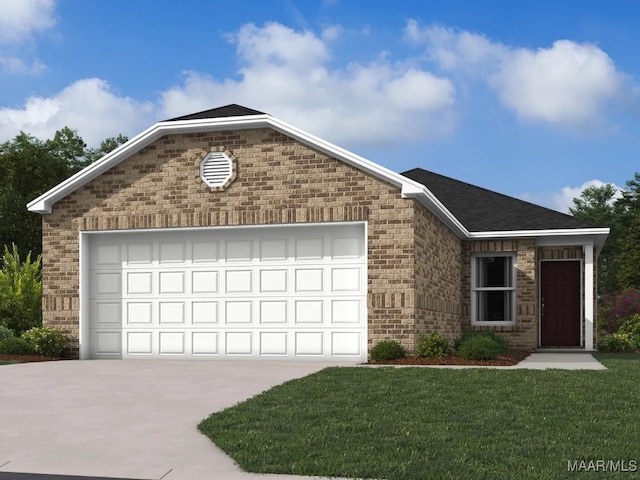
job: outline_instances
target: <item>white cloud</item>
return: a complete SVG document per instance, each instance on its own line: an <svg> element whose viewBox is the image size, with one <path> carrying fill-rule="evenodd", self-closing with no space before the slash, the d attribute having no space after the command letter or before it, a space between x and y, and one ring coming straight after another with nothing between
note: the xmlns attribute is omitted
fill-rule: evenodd
<svg viewBox="0 0 640 480"><path fill-rule="evenodd" d="M608 105L622 96L627 88L627 76L617 70L611 58L596 45L565 40L557 40L551 47L538 49L518 48L491 41L482 35L440 26L429 26L421 28L415 20L407 22L405 37L415 44L426 45L427 57L445 71L464 74L483 80L496 92L502 103L522 119L544 122L553 125L578 129L601 124Z"/></svg>
<svg viewBox="0 0 640 480"><path fill-rule="evenodd" d="M586 182L579 186L565 186L558 192L533 194L529 193L522 194L520 197L521 199L559 211L563 213L569 213L569 208L573 207L573 198L579 198L584 190L589 187L600 187L608 183L597 179L593 179ZM614 198L620 198L622 189L613 183L618 192Z"/></svg>
<svg viewBox="0 0 640 480"><path fill-rule="evenodd" d="M44 30L50 28L56 24L55 19L53 15L55 4L54 0L0 0L0 43L16 43L21 42L27 39L35 32Z"/></svg>
<svg viewBox="0 0 640 480"><path fill-rule="evenodd" d="M77 81L51 98L30 97L22 109L0 108L0 142L12 138L21 130L43 139L52 138L55 131L67 126L76 130L89 146L96 146L104 139L121 133L129 136L134 135L150 125L155 120L151 104L137 102L130 98L118 96L112 92L106 81L95 78L90 78Z"/></svg>
<svg viewBox="0 0 640 480"><path fill-rule="evenodd" d="M54 16L55 0L0 0L0 70L13 75L37 75L45 69L44 63L37 59L27 62L21 58L20 45L29 40L34 33L48 29L54 26L56 22Z"/></svg>
<svg viewBox="0 0 640 480"><path fill-rule="evenodd" d="M551 48L537 50L517 49L504 61L501 69L489 81L497 90L503 102L514 110L520 117L546 121L548 123L573 127L585 126L598 121L607 102L615 98L624 83L623 75L616 71L615 65L607 54L594 45L577 43L567 40L555 41Z"/></svg>
<svg viewBox="0 0 640 480"><path fill-rule="evenodd" d="M241 65L241 79L215 79L197 72L187 72L184 83L165 92L162 97L163 116L168 118L226 103L239 103L264 111L334 142L347 144L370 143L385 143L434 137L451 133L454 122L452 108L455 101L455 89L450 81L428 72L407 66L393 64L384 58L369 64L354 63L345 68L330 68L331 53L329 42L339 38L339 31L328 26L321 37L309 31L297 31L277 23L270 23L260 28L250 23L229 38L235 43Z"/></svg>

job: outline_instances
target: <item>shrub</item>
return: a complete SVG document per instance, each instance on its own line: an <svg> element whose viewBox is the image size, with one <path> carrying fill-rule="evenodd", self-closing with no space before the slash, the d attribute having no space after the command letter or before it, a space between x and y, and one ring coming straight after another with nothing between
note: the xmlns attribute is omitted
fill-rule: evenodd
<svg viewBox="0 0 640 480"><path fill-rule="evenodd" d="M611 293L606 293L601 297L599 307L599 327L605 332L610 334L615 333L623 322L629 317L635 314L640 314L640 291L633 288L629 288L619 292Z"/></svg>
<svg viewBox="0 0 640 480"><path fill-rule="evenodd" d="M471 339L477 337L484 337L491 338L495 342L499 349L498 355L504 353L508 348L508 342L502 337L498 335L495 331L491 330L485 331L469 331L464 333L460 338L455 341L454 347L457 352L460 350L461 345L462 345Z"/></svg>
<svg viewBox="0 0 640 480"><path fill-rule="evenodd" d="M9 337L4 340L0 342L0 354L5 355L32 355L35 353L31 344L26 339L19 337Z"/></svg>
<svg viewBox="0 0 640 480"><path fill-rule="evenodd" d="M35 327L23 333L21 338L28 342L35 354L50 357L60 357L64 351L67 343L65 336L61 330L53 327Z"/></svg>
<svg viewBox="0 0 640 480"><path fill-rule="evenodd" d="M381 362L393 360L404 357L406 353L404 349L397 341L391 340L382 340L375 345L371 350L370 355L371 360L375 362Z"/></svg>
<svg viewBox="0 0 640 480"><path fill-rule="evenodd" d="M32 263L31 258L31 253L27 254L25 261L21 262L17 247L13 244L11 252L5 244L2 260L2 267L0 271L0 325L12 329L18 334L32 327L42 325L42 313L41 304L42 292L40 255Z"/></svg>
<svg viewBox="0 0 640 480"><path fill-rule="evenodd" d="M426 358L439 358L449 356L451 353L451 347L448 339L440 334L432 333L433 334L422 336L419 340L415 353L417 357Z"/></svg>
<svg viewBox="0 0 640 480"><path fill-rule="evenodd" d="M13 331L3 326L0 326L0 342L1 342L8 338L13 337L15 336Z"/></svg>
<svg viewBox="0 0 640 480"><path fill-rule="evenodd" d="M492 360L497 358L503 352L502 347L494 338L486 335L475 335L462 342L458 350L458 355L463 358L471 360Z"/></svg>
<svg viewBox="0 0 640 480"><path fill-rule="evenodd" d="M640 335L640 314L633 314L622 321L617 331L619 333L627 334L633 336Z"/></svg>
<svg viewBox="0 0 640 480"><path fill-rule="evenodd" d="M626 334L615 333L610 335L606 335L599 338L598 345L598 349L603 352L624 352L629 351L634 349L632 344L633 338Z"/></svg>

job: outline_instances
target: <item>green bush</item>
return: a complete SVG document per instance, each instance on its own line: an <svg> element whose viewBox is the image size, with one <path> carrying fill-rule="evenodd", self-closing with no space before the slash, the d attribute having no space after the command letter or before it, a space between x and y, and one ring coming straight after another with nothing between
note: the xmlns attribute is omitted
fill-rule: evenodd
<svg viewBox="0 0 640 480"><path fill-rule="evenodd" d="M26 339L19 337L9 337L0 342L0 354L5 355L32 355L35 353L31 344Z"/></svg>
<svg viewBox="0 0 640 480"><path fill-rule="evenodd" d="M640 314L633 314L624 319L620 325L617 332L634 336L640 335Z"/></svg>
<svg viewBox="0 0 640 480"><path fill-rule="evenodd" d="M397 341L391 340L382 340L373 347L370 352L370 357L373 362L383 362L403 358L406 353L404 349Z"/></svg>
<svg viewBox="0 0 640 480"><path fill-rule="evenodd" d="M35 354L48 357L58 357L62 356L67 344L66 338L61 330L53 327L35 327L23 333L21 338L28 342Z"/></svg>
<svg viewBox="0 0 640 480"><path fill-rule="evenodd" d="M32 262L30 253L26 256L25 262L21 262L17 247L13 244L11 252L5 244L0 273L0 324L19 333L42 324L42 314L41 301L42 295L41 272L41 256Z"/></svg>
<svg viewBox="0 0 640 480"><path fill-rule="evenodd" d="M598 349L603 352L626 352L638 347L634 347L633 342L637 345L638 339L627 334L621 333L615 333L610 335L606 335L599 338L598 343Z"/></svg>
<svg viewBox="0 0 640 480"><path fill-rule="evenodd" d="M491 335L482 334L486 332L478 332L478 334L470 335L460 342L457 352L460 357L471 360L493 360L495 359L506 350L506 342L500 341Z"/></svg>
<svg viewBox="0 0 640 480"><path fill-rule="evenodd" d="M1 342L8 338L16 336L12 330L0 325L0 342Z"/></svg>
<svg viewBox="0 0 640 480"><path fill-rule="evenodd" d="M415 351L416 357L427 358L439 358L449 356L452 351L449 341L446 337L436 333L431 333L433 334L422 336L419 340Z"/></svg>
<svg viewBox="0 0 640 480"><path fill-rule="evenodd" d="M498 335L495 331L491 330L484 331L470 331L466 332L459 338L455 341L454 345L454 349L458 352L462 344L463 344L473 338L478 337L487 337L492 339L499 347L499 351L498 355L504 353L508 348L508 342L502 337Z"/></svg>

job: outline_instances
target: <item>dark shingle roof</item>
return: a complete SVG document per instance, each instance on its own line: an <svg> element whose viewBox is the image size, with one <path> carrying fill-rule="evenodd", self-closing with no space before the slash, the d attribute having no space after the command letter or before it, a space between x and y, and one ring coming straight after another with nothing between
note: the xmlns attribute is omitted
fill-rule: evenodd
<svg viewBox="0 0 640 480"><path fill-rule="evenodd" d="M471 232L566 229L594 228L598 226L568 215L460 181L418 168L403 173L403 175L426 186L455 217Z"/></svg>
<svg viewBox="0 0 640 480"><path fill-rule="evenodd" d="M167 121L174 121L189 120L226 117L257 115L264 115L265 113L235 104L228 105L208 110L182 116L166 120Z"/></svg>

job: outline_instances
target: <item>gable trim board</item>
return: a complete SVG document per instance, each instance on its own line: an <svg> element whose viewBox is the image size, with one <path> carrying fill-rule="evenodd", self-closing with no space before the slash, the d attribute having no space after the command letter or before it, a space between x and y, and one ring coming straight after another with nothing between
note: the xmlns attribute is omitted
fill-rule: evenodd
<svg viewBox="0 0 640 480"><path fill-rule="evenodd" d="M518 272L518 316L515 325L497 329L523 349L539 347L538 283L539 258L567 254L582 261L584 274L581 281L585 299L581 321L585 330L583 348L593 350L595 261L609 231L559 213L419 169L398 174L261 112L233 105L157 123L87 168L30 202L28 208L43 215L44 235L43 307L45 323L63 327L76 343L75 350L83 359L92 355L89 328L93 317L89 263L95 242L119 234L124 244L133 236L182 235L186 237L204 232L221 236L239 230L257 240L263 231L335 228L355 224L363 225L364 282L364 329L360 338L366 346L348 359L362 361L368 348L383 338L395 338L411 351L420 335L437 331L453 338L464 329L477 327L469 320L469 252L517 252ZM200 160L210 151L228 151L238 169L236 179L224 189L208 188L199 176ZM179 351L178 339L187 337L172 330L169 352ZM154 323L146 338L158 338L163 326ZM154 291L157 297L147 304L157 312L163 292ZM186 294L172 301L172 308L189 302ZM157 259L147 278L160 273ZM260 274L259 262L249 268L254 276ZM170 200L162 194L173 189L177 192ZM157 341L151 350L161 357ZM129 300L123 293L120 308ZM261 349L259 344L252 345L252 353ZM331 291L323 301L331 302ZM282 329L280 339L288 338Z"/></svg>

